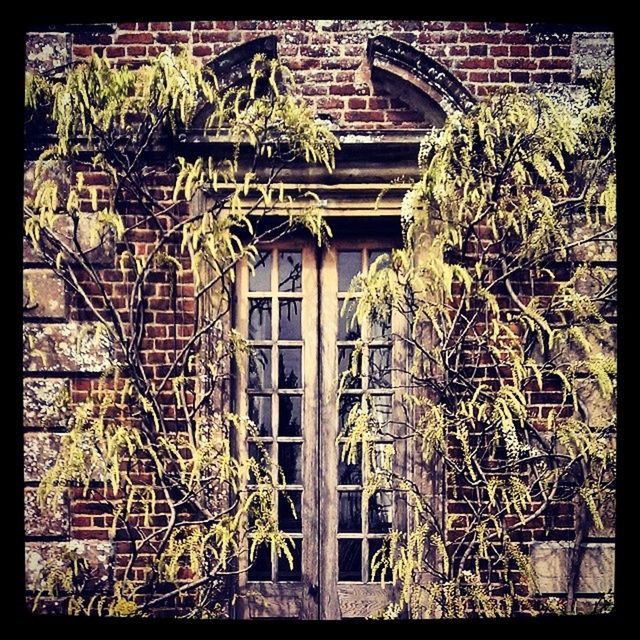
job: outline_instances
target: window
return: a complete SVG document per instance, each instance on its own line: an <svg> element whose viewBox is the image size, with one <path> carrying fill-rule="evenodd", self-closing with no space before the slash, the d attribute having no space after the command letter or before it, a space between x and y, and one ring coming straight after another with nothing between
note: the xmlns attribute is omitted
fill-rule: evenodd
<svg viewBox="0 0 640 640"><path fill-rule="evenodd" d="M394 367L394 360L401 356L393 320L360 327L353 319L353 301L345 303L352 278L367 269L389 249L379 242L336 242L320 252L312 243L298 241L263 248L252 272L246 263L240 268L237 280L236 326L252 345L245 367L240 367L236 389L237 410L253 421L256 429L238 436L239 455L264 460L278 493L275 503L279 525L294 540L293 567L272 548L261 547L248 571L240 574L239 616L248 617L281 617L314 618L364 617L382 608L392 597L391 590L372 581L369 563L391 528L403 528L406 515L402 502L390 487L374 491L368 499L365 488L375 469L387 464L397 418L394 414L401 367ZM346 449L349 411L368 405L377 419L376 436L364 453L360 445ZM250 476L248 488L260 480Z"/></svg>

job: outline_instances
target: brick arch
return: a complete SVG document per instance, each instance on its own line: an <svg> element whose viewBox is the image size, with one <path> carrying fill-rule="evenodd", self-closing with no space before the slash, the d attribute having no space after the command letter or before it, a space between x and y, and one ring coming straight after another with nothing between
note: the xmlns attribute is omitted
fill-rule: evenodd
<svg viewBox="0 0 640 640"><path fill-rule="evenodd" d="M380 35L369 39L367 49L367 55L371 69L373 82L388 92L401 98L416 110L425 114L426 118L440 125L448 114L458 111L467 112L475 103L474 97L455 76L440 63L407 43L388 36Z"/></svg>

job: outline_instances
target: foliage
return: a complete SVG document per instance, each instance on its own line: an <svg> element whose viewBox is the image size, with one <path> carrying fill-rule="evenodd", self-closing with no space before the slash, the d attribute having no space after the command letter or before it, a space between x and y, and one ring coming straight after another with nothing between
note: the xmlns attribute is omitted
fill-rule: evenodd
<svg viewBox="0 0 640 640"><path fill-rule="evenodd" d="M545 95L502 90L463 115L450 115L443 128L426 136L419 154L420 176L403 200L403 245L352 282L352 304L359 324L393 318L396 341L408 349L407 365L394 371L395 388L402 405L386 434L395 437L398 460L407 446L418 452L422 483L400 473L400 463L378 472L372 483L405 495L411 507L410 534L394 531L372 561L375 575L398 586L399 599L386 610L385 617L430 615L495 617L536 610L536 579L527 554L532 528L548 532L556 505L573 501L576 526L564 611L573 612L580 546L588 527L603 528L599 510L615 488L616 364L611 349L616 276L592 263L589 254L615 241L614 77L607 75L594 80L590 104L577 117ZM345 454L379 438L381 426L366 399L348 415ZM428 477L442 472L450 508L445 512L433 507Z"/></svg>
<svg viewBox="0 0 640 640"><path fill-rule="evenodd" d="M60 598L70 614L151 615L162 607L188 603L186 615L208 617L222 614L225 580L241 571L238 559L247 552L247 536L251 536L248 564L252 562L256 544L266 541L291 560L291 539L277 529L270 474L254 461L240 463L229 445L236 430L256 428L247 417L219 410L228 394L232 364L248 347L229 326L230 303L229 286L239 261L255 261L257 242L271 240L298 228L306 229L321 243L330 232L319 213L315 193L291 191L277 178L293 162L320 163L331 172L338 140L316 121L297 93L292 74L282 65L258 54L252 62L247 84L222 90L212 70L185 55L164 54L142 68L113 67L102 57L66 69L58 78L27 74L25 105L28 145L50 141L35 162L35 180L24 206L24 235L69 287L86 316L99 322L102 338L113 344L115 358L84 401L75 406L55 464L46 474L37 492L43 507L67 488L103 503L111 534L129 561L112 582L94 579L93 569L73 551L46 568L40 596ZM174 314L174 350L160 376L152 376L148 358L152 334L148 297L156 282L169 282L175 306L182 292L195 298L196 309L183 308L182 321ZM206 155L195 156L179 144L185 130L196 127L213 141ZM96 252L111 244L114 248L112 272L120 274L121 287L105 279ZM250 470L261 480L257 489L240 491ZM173 175L173 188L164 188L158 176L167 171ZM109 184L98 186L88 178L106 174ZM229 503L220 499L227 491L234 497ZM191 323L190 333L176 333Z"/></svg>

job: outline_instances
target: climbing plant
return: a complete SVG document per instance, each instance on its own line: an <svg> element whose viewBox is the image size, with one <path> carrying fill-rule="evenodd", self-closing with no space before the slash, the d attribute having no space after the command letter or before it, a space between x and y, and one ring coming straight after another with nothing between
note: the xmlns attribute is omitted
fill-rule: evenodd
<svg viewBox="0 0 640 640"><path fill-rule="evenodd" d="M239 365L248 345L230 326L230 290L238 261L255 262L258 243L272 240L301 228L321 243L330 232L321 215L313 192L285 188L280 175L292 162L317 163L332 171L338 141L312 114L298 94L292 74L279 63L257 54L249 67L247 83L225 88L212 70L186 55L166 53L140 68L115 67L99 56L48 75L27 74L25 99L27 148L39 150L24 207L24 233L34 250L68 286L79 318L98 322L91 340L111 352L110 362L83 401L74 405L57 457L40 484L37 495L43 510L67 490L100 503L124 564L118 562L108 580L70 544L63 556L45 565L34 609L53 600L71 614L152 615L167 607L190 617L220 616L230 597L225 585L239 570L239 556L246 553L251 567L256 547L267 542L292 562L290 538L277 529L270 472L253 459L241 464L229 445L237 429L256 429L247 417L227 410L232 367ZM152 367L157 324L153 324L153 295L167 298L172 319L165 335L173 340L160 375ZM181 143L187 130L196 130L212 143L196 153ZM241 491L250 469L257 479L258 489ZM34 343L26 345L30 358L45 357Z"/></svg>
<svg viewBox="0 0 640 640"><path fill-rule="evenodd" d="M376 579L396 584L399 595L381 616L497 617L526 612L573 612L584 539L589 528L603 529L601 513L614 494L616 413L615 308L617 285L615 271L598 265L615 255L616 206L614 76L605 74L592 80L587 101L577 112L540 93L501 90L463 115L450 115L443 128L426 136L419 152L419 176L402 202L403 245L376 260L367 274L356 277L342 312L356 322L394 323L409 328L393 338L407 350L406 366L396 365L401 417L384 423L371 397L349 410L342 458L353 459L359 446L371 459L367 466L376 471L366 491L393 490L410 505L408 532L394 531L371 560ZM574 519L567 562L566 600L541 601L529 552L531 540L552 540L555 508L572 504ZM382 464L373 445L384 436L410 445L423 480L399 472L392 455ZM445 510L433 499L439 490L447 497ZM361 342L353 357L353 370L366 343ZM440 476L443 489L432 482Z"/></svg>

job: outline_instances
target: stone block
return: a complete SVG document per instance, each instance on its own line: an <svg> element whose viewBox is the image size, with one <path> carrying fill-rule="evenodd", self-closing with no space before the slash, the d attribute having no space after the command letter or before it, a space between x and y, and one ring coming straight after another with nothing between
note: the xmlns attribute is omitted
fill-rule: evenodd
<svg viewBox="0 0 640 640"><path fill-rule="evenodd" d="M67 64L70 59L70 34L66 33L28 33L26 36L26 66L27 70L41 72L48 71L54 68Z"/></svg>
<svg viewBox="0 0 640 640"><path fill-rule="evenodd" d="M571 55L573 63L573 75L574 81L584 80L590 77L595 73L605 71L613 67L614 63L614 40L613 33L607 32L577 32L573 34L571 45Z"/></svg>
<svg viewBox="0 0 640 640"><path fill-rule="evenodd" d="M23 368L27 371L76 372L101 372L106 369L113 357L113 348L109 336L103 331L97 335L99 322L71 322L64 324L25 324L23 331Z"/></svg>
<svg viewBox="0 0 640 640"><path fill-rule="evenodd" d="M65 290L64 281L51 269L24 269L23 274L23 312L25 317L30 318L63 320L66 316L65 309Z"/></svg>
<svg viewBox="0 0 640 640"><path fill-rule="evenodd" d="M70 554L75 554L79 557L86 559L95 572L95 577L100 580L107 581L109 577L109 569L112 563L113 547L112 542L99 540L74 540L67 542L25 542L25 584L28 591L38 590L44 587L43 574L51 567L62 567Z"/></svg>
<svg viewBox="0 0 640 640"><path fill-rule="evenodd" d="M25 378L23 382L23 425L26 427L39 428L65 425L70 413L70 409L68 400L69 394L69 379Z"/></svg>
<svg viewBox="0 0 640 640"><path fill-rule="evenodd" d="M55 504L48 503L44 508L40 506L37 499L37 492L36 488L30 487L25 487L25 536L39 536L43 537L52 536L59 536L68 534L69 522L69 516L67 499L63 494Z"/></svg>
<svg viewBox="0 0 640 640"><path fill-rule="evenodd" d="M565 542L539 542L532 544L530 556L532 564L537 576L538 586L542 594L549 593L557 594L566 593L567 589L567 560L571 543ZM585 594L596 593L604 593L613 589L614 583L615 545L611 543L586 543L576 592Z"/></svg>
<svg viewBox="0 0 640 640"><path fill-rule="evenodd" d="M40 481L46 472L54 463L60 447L60 443L61 435L53 433L30 432L24 434L24 481L29 482Z"/></svg>

